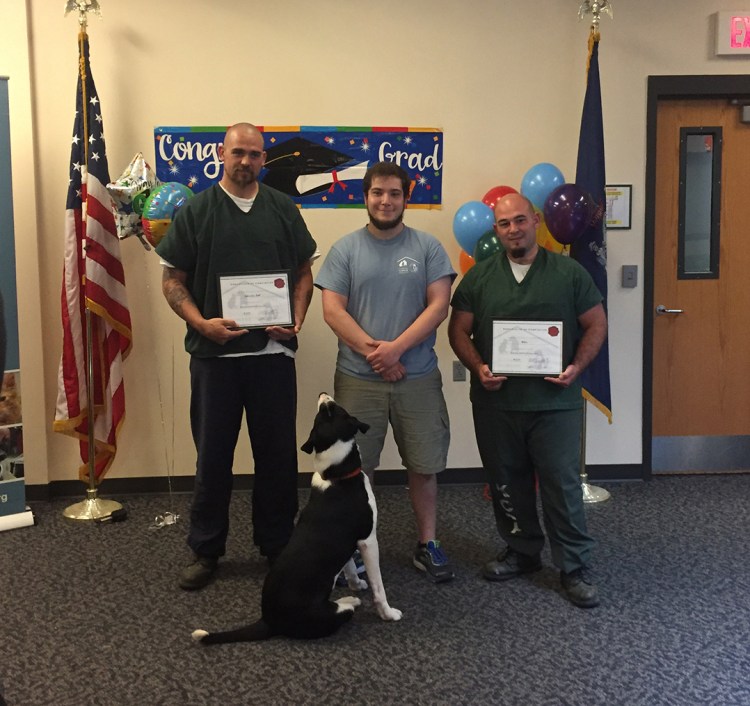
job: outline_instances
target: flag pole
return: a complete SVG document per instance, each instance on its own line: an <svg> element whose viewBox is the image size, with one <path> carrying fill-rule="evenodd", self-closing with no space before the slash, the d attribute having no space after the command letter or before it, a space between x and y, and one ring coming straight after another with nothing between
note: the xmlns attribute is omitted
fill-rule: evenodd
<svg viewBox="0 0 750 706"><path fill-rule="evenodd" d="M91 311L87 308L85 312L87 339L87 403L88 425L88 466L89 486L86 492L86 499L67 507L63 513L66 518L74 520L103 520L111 516L113 512L122 509L122 505L116 501L99 498L96 485L95 466L95 452L94 419L93 380L94 376L93 363L93 352Z"/></svg>
<svg viewBox="0 0 750 706"><path fill-rule="evenodd" d="M612 496L606 489L589 484L586 468L587 405L587 401L585 399L582 411L582 423L580 459L580 475L584 504L594 504L604 502ZM599 30L601 13L607 13L612 19L612 3L608 0L583 0L580 6L578 14L579 20L584 18L588 14L592 14L589 43L589 61L593 42L599 41ZM587 74L589 68L587 64Z"/></svg>
<svg viewBox="0 0 750 706"><path fill-rule="evenodd" d="M98 498L98 493L96 485L95 464L96 453L94 421L95 417L93 348L93 327L90 308L85 306L85 315L87 343L86 347L87 355L86 378L87 390L88 486L85 500L69 506L62 512L67 519L88 521L109 519L114 512L123 508L117 501ZM82 45L86 37L87 23L87 12L92 11L100 14L98 0L67 0L65 14L73 10L78 10L80 28L79 41ZM83 63L83 52L81 52L80 75L84 96L82 104L86 105L85 91L86 87L85 69ZM85 110L83 118L86 125Z"/></svg>

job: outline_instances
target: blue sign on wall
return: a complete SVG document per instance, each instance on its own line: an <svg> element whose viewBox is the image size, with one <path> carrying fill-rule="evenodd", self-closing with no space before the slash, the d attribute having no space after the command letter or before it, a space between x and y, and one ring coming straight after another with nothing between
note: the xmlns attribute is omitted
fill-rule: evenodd
<svg viewBox="0 0 750 706"><path fill-rule="evenodd" d="M267 156L260 178L263 182L287 194L302 208L363 208L362 178L368 167L378 161L396 162L406 170L412 180L409 208L442 208L443 131L431 128L341 127L300 126L292 127L259 127L264 136ZM156 175L162 182L175 181L188 185L195 192L200 192L221 178L221 165L217 151L226 131L225 127L156 127L155 132Z"/></svg>
<svg viewBox="0 0 750 706"><path fill-rule="evenodd" d="M20 366L16 282L16 269L12 195L8 89L8 79L0 77L0 292L2 298L6 339L4 370L18 370Z"/></svg>

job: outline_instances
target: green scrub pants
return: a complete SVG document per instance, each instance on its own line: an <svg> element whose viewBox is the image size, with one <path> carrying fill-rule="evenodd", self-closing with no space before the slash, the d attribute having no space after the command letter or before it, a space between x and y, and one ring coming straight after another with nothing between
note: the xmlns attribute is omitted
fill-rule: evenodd
<svg viewBox="0 0 750 706"><path fill-rule="evenodd" d="M473 415L478 448L490 486L496 523L500 535L510 548L521 554L532 555L539 553L544 546L544 535L538 518L536 496L536 477L538 481L544 525L550 543L552 560L555 566L567 573L575 569L589 566L594 541L588 533L580 477L580 441L582 429L582 409L543 411L506 411L487 406L473 405Z"/></svg>

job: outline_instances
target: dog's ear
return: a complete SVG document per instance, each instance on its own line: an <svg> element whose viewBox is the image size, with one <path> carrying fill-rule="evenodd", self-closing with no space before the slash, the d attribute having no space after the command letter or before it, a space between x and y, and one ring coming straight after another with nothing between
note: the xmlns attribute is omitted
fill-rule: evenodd
<svg viewBox="0 0 750 706"><path fill-rule="evenodd" d="M354 424L355 428L359 430L361 433L365 433L369 430L370 426L369 424L362 422L352 415L347 413L348 418L351 423Z"/></svg>
<svg viewBox="0 0 750 706"><path fill-rule="evenodd" d="M314 449L314 444L313 439L311 434L307 441L301 446L301 450L307 454L311 454Z"/></svg>

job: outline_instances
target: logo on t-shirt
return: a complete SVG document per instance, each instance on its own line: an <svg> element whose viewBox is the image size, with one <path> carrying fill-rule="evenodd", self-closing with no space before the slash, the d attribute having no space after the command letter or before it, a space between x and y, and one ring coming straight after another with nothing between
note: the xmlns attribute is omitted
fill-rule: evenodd
<svg viewBox="0 0 750 706"><path fill-rule="evenodd" d="M404 257L397 261L397 266L399 273L404 274L413 273L418 272L419 268L419 262L409 257Z"/></svg>

